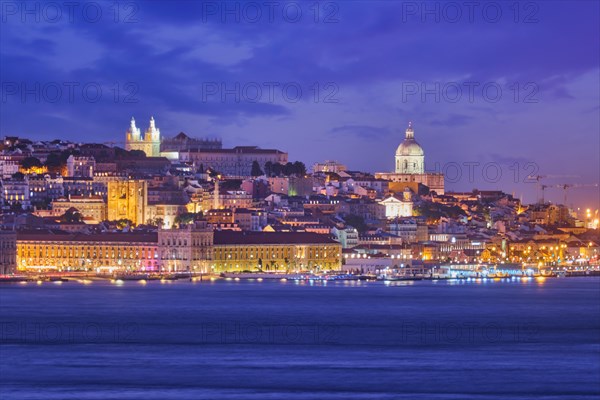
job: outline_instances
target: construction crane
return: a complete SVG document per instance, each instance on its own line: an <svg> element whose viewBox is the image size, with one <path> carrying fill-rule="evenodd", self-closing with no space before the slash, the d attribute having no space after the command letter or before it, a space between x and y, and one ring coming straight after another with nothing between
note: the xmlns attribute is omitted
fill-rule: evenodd
<svg viewBox="0 0 600 400"><path fill-rule="evenodd" d="M597 182L593 184L562 184L556 185L554 186L563 189L563 193L564 197L563 201L563 205L567 206L567 198L568 190L572 188L580 188L597 187L599 186Z"/></svg>
<svg viewBox="0 0 600 400"><path fill-rule="evenodd" d="M557 185L545 185L540 182L542 179L569 178L577 178L580 176L574 175L528 175L526 182L535 181L537 186L538 191L541 195L538 200L542 205L544 202L544 190L550 187L554 187Z"/></svg>
<svg viewBox="0 0 600 400"><path fill-rule="evenodd" d="M552 187L552 185L540 184L539 186L541 190L541 201L540 201L543 205L545 202L545 195L544 197L545 189L551 187Z"/></svg>

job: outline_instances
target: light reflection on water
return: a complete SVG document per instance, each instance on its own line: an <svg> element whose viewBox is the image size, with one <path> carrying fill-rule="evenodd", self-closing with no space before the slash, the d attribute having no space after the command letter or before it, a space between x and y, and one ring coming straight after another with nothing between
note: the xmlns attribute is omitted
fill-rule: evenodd
<svg viewBox="0 0 600 400"><path fill-rule="evenodd" d="M29 284L0 285L0 399L180 399L195 398L228 399L398 399L435 400L484 398L488 400L557 398L598 399L600 386L597 376L600 369L599 316L600 298L598 278L499 279L370 282L362 281L332 281L226 280L121 282L102 281Z"/></svg>

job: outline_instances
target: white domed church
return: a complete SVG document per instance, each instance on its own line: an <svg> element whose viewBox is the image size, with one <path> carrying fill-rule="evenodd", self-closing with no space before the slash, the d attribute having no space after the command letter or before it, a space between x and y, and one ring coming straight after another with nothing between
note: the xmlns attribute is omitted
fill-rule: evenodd
<svg viewBox="0 0 600 400"><path fill-rule="evenodd" d="M438 194L444 194L444 177L442 173L429 173L425 172L425 154L423 149L420 144L416 141L413 127L410 121L408 127L405 132L405 138L397 148L395 155L395 171L390 173L376 173L375 177L379 179L383 179L399 183L418 183L428 187L430 191L434 191ZM398 184L389 186L400 186ZM398 189L403 191L404 187Z"/></svg>
<svg viewBox="0 0 600 400"><path fill-rule="evenodd" d="M395 158L395 172L403 174L420 174L424 173L424 151L414 138L414 131L412 127L412 123L410 123L406 131L406 136L404 141L397 147Z"/></svg>

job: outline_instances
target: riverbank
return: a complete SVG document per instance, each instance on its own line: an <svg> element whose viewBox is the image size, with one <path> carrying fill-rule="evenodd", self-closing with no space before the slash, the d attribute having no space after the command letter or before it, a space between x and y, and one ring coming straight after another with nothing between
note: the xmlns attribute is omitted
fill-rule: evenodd
<svg viewBox="0 0 600 400"><path fill-rule="evenodd" d="M97 281L107 281L115 283L131 281L147 282L154 281L187 281L196 282L222 280L227 281L240 281L244 280L259 281L371 281L412 281L427 280L431 281L446 280L492 280L542 278L596 277L600 275L600 271L593 270L589 271L564 271L542 275L502 276L414 276L388 277L372 275L343 274L337 273L322 274L300 273L233 273L211 274L174 273L154 274L149 273L139 274L118 274L114 275L82 273L25 274L20 275L0 276L0 283L24 283L31 282L40 284L46 282L54 282L58 283L69 282L77 282L87 284Z"/></svg>

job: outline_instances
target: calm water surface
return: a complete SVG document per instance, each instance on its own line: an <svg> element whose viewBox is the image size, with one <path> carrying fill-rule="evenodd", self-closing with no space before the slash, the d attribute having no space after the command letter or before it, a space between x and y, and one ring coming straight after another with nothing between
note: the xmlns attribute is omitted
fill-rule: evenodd
<svg viewBox="0 0 600 400"><path fill-rule="evenodd" d="M108 282L79 283L7 284L0 286L0 399L412 399L598 399L600 395L600 278L568 278L564 279L460 282L447 281L389 285L378 282L315 283L236 281L150 283L126 282L121 285Z"/></svg>

